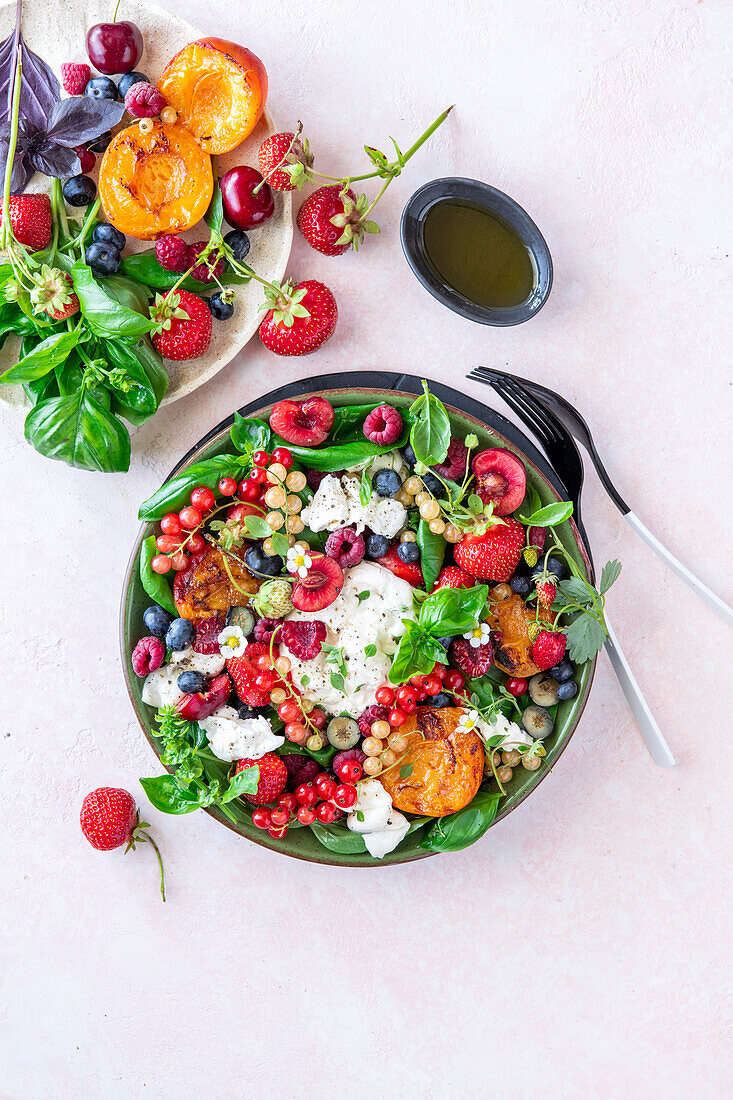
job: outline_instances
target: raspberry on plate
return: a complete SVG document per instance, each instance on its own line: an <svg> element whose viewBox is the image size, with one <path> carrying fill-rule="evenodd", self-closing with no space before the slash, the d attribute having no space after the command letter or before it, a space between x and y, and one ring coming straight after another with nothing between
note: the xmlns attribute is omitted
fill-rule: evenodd
<svg viewBox="0 0 733 1100"><path fill-rule="evenodd" d="M181 274L187 270L191 263L188 244L180 237L169 234L158 239L155 243L155 252L157 261L162 267L171 272Z"/></svg>
<svg viewBox="0 0 733 1100"><path fill-rule="evenodd" d="M349 527L342 527L332 532L327 539L325 546L325 551L327 555L337 561L342 570L357 565L364 557L366 548L364 538Z"/></svg>
<svg viewBox="0 0 733 1100"><path fill-rule="evenodd" d="M457 666L470 678L476 678L486 674L491 667L493 658L493 647L490 642L476 647L471 646L470 642L463 638L456 638L451 645L451 657Z"/></svg>
<svg viewBox="0 0 733 1100"><path fill-rule="evenodd" d="M213 281L215 277L220 278L224 270L224 261L220 257L213 268L209 266L209 262L207 261L195 265L191 272L191 277L196 279L204 283L209 283ZM192 264L202 251L208 247L208 241L195 242L190 246L188 264Z"/></svg>
<svg viewBox="0 0 733 1100"><path fill-rule="evenodd" d="M158 116L167 105L167 101L154 85L143 82L139 82L132 85L124 97L125 107L129 114L136 118L152 118Z"/></svg>
<svg viewBox="0 0 733 1100"><path fill-rule="evenodd" d="M90 66L85 63L67 63L61 65L62 84L65 91L72 96L82 96L91 76Z"/></svg>
<svg viewBox="0 0 733 1100"><path fill-rule="evenodd" d="M309 621L287 621L283 623L281 640L283 645L296 657L301 660L310 660L316 657L320 652L327 633L325 624L319 620L311 620Z"/></svg>
<svg viewBox="0 0 733 1100"><path fill-rule="evenodd" d="M358 719L358 725L362 736L366 737L370 735L371 727L376 721L387 721L389 713L389 708L378 704L374 704L367 708Z"/></svg>
<svg viewBox="0 0 733 1100"><path fill-rule="evenodd" d="M402 417L398 410L392 406L385 404L371 411L367 416L363 425L364 436L372 442L381 446L386 446L396 442L402 433L403 423Z"/></svg>

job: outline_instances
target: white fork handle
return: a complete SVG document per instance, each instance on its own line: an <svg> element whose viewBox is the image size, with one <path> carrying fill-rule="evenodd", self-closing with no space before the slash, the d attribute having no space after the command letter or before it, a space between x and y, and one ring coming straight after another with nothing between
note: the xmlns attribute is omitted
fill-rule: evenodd
<svg viewBox="0 0 733 1100"><path fill-rule="evenodd" d="M608 632L608 636L605 647L619 682L654 762L660 766L667 767L675 765L676 761L651 711L621 648L606 614L605 618Z"/></svg>
<svg viewBox="0 0 733 1100"><path fill-rule="evenodd" d="M721 615L729 624L733 626L733 609L720 598L682 564L647 528L633 512L629 511L625 517L632 527L637 533L663 561L701 597Z"/></svg>

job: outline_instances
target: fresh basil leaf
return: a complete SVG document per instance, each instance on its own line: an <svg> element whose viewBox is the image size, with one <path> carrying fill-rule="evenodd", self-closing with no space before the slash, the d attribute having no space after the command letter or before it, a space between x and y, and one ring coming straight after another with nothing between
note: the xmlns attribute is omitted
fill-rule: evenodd
<svg viewBox="0 0 733 1100"><path fill-rule="evenodd" d="M344 692L345 688L345 683L344 676L337 672L332 672L330 675L330 682L334 689Z"/></svg>
<svg viewBox="0 0 733 1100"><path fill-rule="evenodd" d="M41 58L28 48L21 33L19 36L19 45L22 55L22 67L19 100L19 114L21 119L27 120L34 130L45 127L46 119L60 97L60 85L50 66ZM15 33L14 30L0 45L0 123L8 123L10 114L11 100L9 93L14 73L13 63L14 57Z"/></svg>
<svg viewBox="0 0 733 1100"><path fill-rule="evenodd" d="M104 349L113 366L124 370L134 384L129 391L115 390L113 396L116 411L134 424L142 424L154 414L158 407L158 397L138 356L126 345L118 341L110 340L105 342Z"/></svg>
<svg viewBox="0 0 733 1100"><path fill-rule="evenodd" d="M150 535L142 543L140 553L140 578L143 588L147 594L157 604L176 617L178 617L178 613L170 585L166 577L153 571L151 567L152 560L157 554L156 539L154 535Z"/></svg>
<svg viewBox="0 0 733 1100"><path fill-rule="evenodd" d="M445 659L445 649L434 639L420 630L415 623L408 624L406 632L401 638L393 658L388 677L390 684L400 684L405 682L413 675L431 672L437 662Z"/></svg>
<svg viewBox="0 0 733 1100"><path fill-rule="evenodd" d="M14 366L5 371L0 377L1 383L24 383L33 381L45 375L65 361L79 341L82 332L78 328L48 336L38 344Z"/></svg>
<svg viewBox="0 0 733 1100"><path fill-rule="evenodd" d="M456 813L438 818L430 828L428 832L420 841L420 848L434 852L452 852L459 851L475 843L490 827L496 816L501 795L480 790L469 805Z"/></svg>
<svg viewBox="0 0 733 1100"><path fill-rule="evenodd" d="M621 563L617 560L613 560L606 563L602 570L600 584L600 593L605 594L618 578L622 569Z"/></svg>
<svg viewBox="0 0 733 1100"><path fill-rule="evenodd" d="M237 411L234 415L234 423L230 431L230 437L237 450L243 453L250 454L252 450L267 449L272 436L271 430L266 421L256 418L244 418Z"/></svg>
<svg viewBox="0 0 733 1100"><path fill-rule="evenodd" d="M519 519L525 526L549 527L557 525L569 519L573 512L573 506L571 502L553 502L528 516L520 515Z"/></svg>
<svg viewBox="0 0 733 1100"><path fill-rule="evenodd" d="M358 593L357 596L357 600L359 604L365 600L368 599L371 594L370 590L365 590Z"/></svg>
<svg viewBox="0 0 733 1100"><path fill-rule="evenodd" d="M580 612L563 628L567 638L567 649L569 657L577 664L582 664L592 658L603 646L606 639L605 630L595 617L585 612Z"/></svg>
<svg viewBox="0 0 733 1100"><path fill-rule="evenodd" d="M367 849L362 835L339 825L325 825L314 821L310 826L311 830L323 847L331 851L343 854L350 854L365 853Z"/></svg>
<svg viewBox="0 0 733 1100"><path fill-rule="evenodd" d="M241 470L242 460L228 455L218 455L195 463L186 470L165 483L139 507L138 518L142 520L158 520L169 511L176 511L189 501L190 490L200 485L205 485L215 491L219 480L224 477L236 477Z"/></svg>
<svg viewBox="0 0 733 1100"><path fill-rule="evenodd" d="M286 742L286 747L281 751L287 754L297 754L311 757L324 766L328 766L338 751L335 746L328 744L323 749L317 750L311 750L305 747L290 742Z"/></svg>
<svg viewBox="0 0 733 1100"><path fill-rule="evenodd" d="M539 511L542 506L541 498L533 485L528 480L526 487L525 497L523 503L525 508L529 514Z"/></svg>
<svg viewBox="0 0 733 1100"><path fill-rule="evenodd" d="M233 776L225 793L221 798L221 803L227 803L238 797L247 794L255 794L259 783L260 769L258 766L249 766Z"/></svg>
<svg viewBox="0 0 733 1100"><path fill-rule="evenodd" d="M122 305L141 314L147 318L149 314L149 298L147 290L134 280L119 275L107 276L99 282L108 295Z"/></svg>
<svg viewBox="0 0 733 1100"><path fill-rule="evenodd" d="M370 502L372 494L372 483L365 469L362 473L360 483L359 499L362 506L366 506Z"/></svg>
<svg viewBox="0 0 733 1100"><path fill-rule="evenodd" d="M379 402L368 404L336 407L334 411L334 422L328 437L332 444L337 443L360 441L364 439L363 424L368 414L375 408L379 407Z"/></svg>
<svg viewBox="0 0 733 1100"><path fill-rule="evenodd" d="M379 446L366 440L348 443L329 445L318 448L311 448L294 445L275 435L271 441L274 447L282 446L287 448L295 459L307 467L324 472L339 471L359 464L376 456L388 453L406 444L405 432L393 445Z"/></svg>
<svg viewBox="0 0 733 1100"><path fill-rule="evenodd" d="M244 519L244 524L249 533L256 539L261 539L268 538L272 532L271 528L262 517L254 515L249 515Z"/></svg>
<svg viewBox="0 0 733 1100"><path fill-rule="evenodd" d="M581 578L571 577L557 582L557 587L563 596L569 600L584 606L592 606L594 602L593 594L588 585Z"/></svg>
<svg viewBox="0 0 733 1100"><path fill-rule="evenodd" d="M432 594L422 603L419 616L419 623L421 628L436 636L455 635L465 633L476 625L488 595L488 585L477 585L469 589L443 588Z"/></svg>
<svg viewBox="0 0 733 1100"><path fill-rule="evenodd" d="M23 389L31 404L35 405L47 399L59 396L59 391L56 373L57 372L53 371L36 380L23 384Z"/></svg>
<svg viewBox="0 0 733 1100"><path fill-rule="evenodd" d="M420 563L422 570L425 590L429 592L432 588L440 572L444 558L447 544L442 535L435 534L430 530L429 523L421 518L417 532L416 541L421 553Z"/></svg>
<svg viewBox="0 0 733 1100"><path fill-rule="evenodd" d="M446 409L440 400L429 392L427 382L423 380L424 394L417 398L410 408L413 421L410 433L410 443L418 461L428 466L433 466L444 462L451 439L451 429L450 422Z"/></svg>
<svg viewBox="0 0 733 1100"><path fill-rule="evenodd" d="M192 792L190 788L183 787L173 775L167 774L149 778L141 778L139 781L148 799L155 808L164 813L179 815L190 813L199 807L198 795Z"/></svg>
<svg viewBox="0 0 733 1100"><path fill-rule="evenodd" d="M148 250L123 258L121 268L123 274L143 285L155 290L168 290L177 284L183 289L201 295L206 285L188 275L179 285L180 275L165 269L157 261L154 250ZM217 280L224 285L241 285L250 281L250 276L239 276L227 265ZM215 290L217 284L213 284Z"/></svg>
<svg viewBox="0 0 733 1100"><path fill-rule="evenodd" d="M223 218L223 200L220 186L217 180L215 185L212 199L204 218L205 222L210 229L219 232L221 229Z"/></svg>
<svg viewBox="0 0 733 1100"><path fill-rule="evenodd" d="M25 420L25 438L44 456L63 461L75 467L103 472L125 471L129 468L130 454L130 437L123 424L88 391L82 391L66 397L53 398L36 405Z"/></svg>
<svg viewBox="0 0 733 1100"><path fill-rule="evenodd" d="M155 327L153 321L111 297L96 280L91 270L83 260L77 260L70 269L74 284L74 289L79 299L81 311L91 331L99 336L140 336L150 331Z"/></svg>
<svg viewBox="0 0 733 1100"><path fill-rule="evenodd" d="M77 353L73 351L65 362L55 368L54 373L57 383L59 396L68 396L76 393L82 386L84 371L84 367Z"/></svg>

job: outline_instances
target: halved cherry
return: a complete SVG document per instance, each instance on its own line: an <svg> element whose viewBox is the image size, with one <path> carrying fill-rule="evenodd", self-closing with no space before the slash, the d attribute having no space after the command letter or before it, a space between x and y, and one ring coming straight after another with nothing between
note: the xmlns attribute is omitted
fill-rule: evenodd
<svg viewBox="0 0 733 1100"><path fill-rule="evenodd" d="M315 396L302 401L284 400L275 403L270 418L270 428L289 443L304 446L316 446L325 441L334 422L334 409L328 401L321 397Z"/></svg>
<svg viewBox="0 0 733 1100"><path fill-rule="evenodd" d="M502 448L493 448L479 452L475 457L472 464L472 470L476 478L476 492L485 504L493 503L495 514L501 516L508 515L521 505L526 492L526 473L522 461L509 450Z"/></svg>
<svg viewBox="0 0 733 1100"><path fill-rule="evenodd" d="M324 554L311 553L313 563L305 577L298 580L293 588L291 597L293 605L297 610L311 612L321 610L335 601L343 586L343 571L337 562Z"/></svg>
<svg viewBox="0 0 733 1100"><path fill-rule="evenodd" d="M227 702L231 689L231 683L228 673L223 673L210 682L208 691L194 694L185 695L176 705L176 709L187 721L198 721L208 717Z"/></svg>

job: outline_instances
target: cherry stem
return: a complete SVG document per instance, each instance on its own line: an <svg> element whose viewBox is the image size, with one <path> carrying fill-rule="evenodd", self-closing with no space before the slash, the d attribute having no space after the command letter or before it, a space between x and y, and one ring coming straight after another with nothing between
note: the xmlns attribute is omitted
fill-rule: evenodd
<svg viewBox="0 0 733 1100"><path fill-rule="evenodd" d="M114 24L117 20L118 11L121 1L122 0L117 0L114 10L112 21Z"/></svg>

